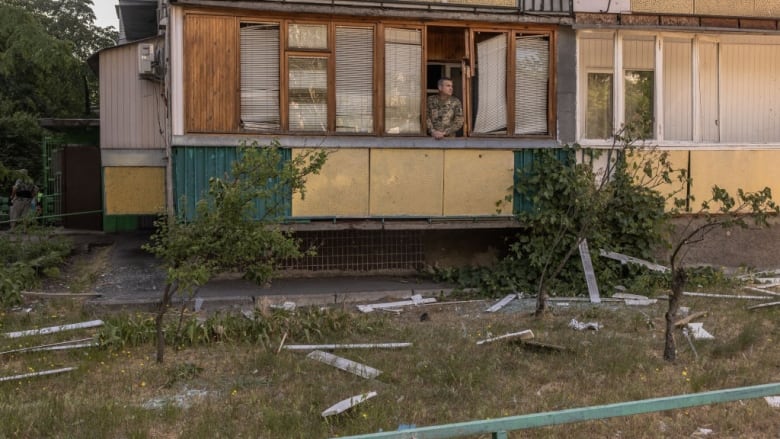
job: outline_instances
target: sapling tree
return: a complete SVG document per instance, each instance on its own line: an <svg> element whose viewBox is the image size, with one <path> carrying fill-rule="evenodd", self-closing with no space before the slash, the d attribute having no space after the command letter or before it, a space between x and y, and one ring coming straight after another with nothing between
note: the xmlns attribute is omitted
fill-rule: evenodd
<svg viewBox="0 0 780 439"><path fill-rule="evenodd" d="M304 254L295 238L280 228L286 204L295 195L304 196L307 177L320 171L327 158L326 151L308 151L285 160L279 142L275 141L269 146L260 146L255 142L248 146L244 143L240 144L238 158L232 165L231 173L223 178L210 178L207 195L196 203L194 219L188 221L173 215L162 217L156 222L156 231L144 248L159 257L166 272L166 283L158 308L155 321L156 325L157 361L163 362L165 343L163 331L163 320L175 294L190 299L199 286L203 285L216 275L223 272L241 272L248 279L262 285L270 280L279 261L299 257Z"/></svg>
<svg viewBox="0 0 780 439"><path fill-rule="evenodd" d="M748 192L738 189L736 199L727 190L713 185L711 197L701 203L699 210L693 215L689 215L685 224L672 240L669 260L671 271L671 290L668 307L665 317L666 329L663 359L675 362L677 353L674 335L674 326L685 286L688 278L685 263L685 257L691 246L706 239L708 233L719 228L741 227L745 228L752 224L762 227L768 226L768 216L777 214L780 210L772 198L771 189L766 187L756 192ZM678 199L676 204L678 208L683 205Z"/></svg>
<svg viewBox="0 0 780 439"><path fill-rule="evenodd" d="M535 153L533 162L525 169L521 170L514 196L522 198L526 203L525 209L517 213L518 220L528 227L512 247L514 257L531 269L529 273L534 280L537 297L536 315L544 314L550 288L560 282L561 277L582 276L581 268L575 267L572 258L582 240L586 239L597 248L608 248L644 256L660 241L665 220L664 205L667 199L656 190L661 186L683 181L685 177L684 171L674 169L667 153L653 148L637 148L627 128L614 136L612 147L602 151L584 150L576 145L557 150L540 150ZM677 194L678 189L667 196Z"/></svg>

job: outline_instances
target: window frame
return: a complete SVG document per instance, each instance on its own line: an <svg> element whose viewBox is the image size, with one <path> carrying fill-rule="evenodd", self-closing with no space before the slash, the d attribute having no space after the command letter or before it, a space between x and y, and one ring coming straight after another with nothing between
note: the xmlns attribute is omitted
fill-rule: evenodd
<svg viewBox="0 0 780 439"><path fill-rule="evenodd" d="M425 23L390 20L378 20L374 21L282 18L259 16L239 16L236 22L239 29L242 25L261 24L279 24L279 129L246 128L237 123L239 133L249 134L351 136L396 137L427 137L426 94L428 54L427 40L429 27L447 26L463 29L466 46L463 62L463 77L454 80L463 80L464 138L530 138L555 139L557 130L556 109L556 29L551 26L495 26L442 23ZM372 68L372 128L370 132L337 131L336 122L336 27L371 29L373 41ZM419 107L420 111L420 132L391 134L386 132L385 84L386 66L385 28L407 29L419 31L421 36L420 83ZM503 33L507 40L506 69L506 106L507 128L504 134L474 134L472 119L478 110L472 107L472 75L476 60L476 48L474 36L476 32ZM547 101L547 134L515 134L516 110L516 39L521 36L539 35L546 38L549 46ZM290 129L289 63L290 57L327 57L327 126L325 131L296 131ZM290 25L324 25L327 30L327 48L289 48ZM238 68L238 82L241 87L241 72ZM239 62L243 55L239 47L238 56Z"/></svg>

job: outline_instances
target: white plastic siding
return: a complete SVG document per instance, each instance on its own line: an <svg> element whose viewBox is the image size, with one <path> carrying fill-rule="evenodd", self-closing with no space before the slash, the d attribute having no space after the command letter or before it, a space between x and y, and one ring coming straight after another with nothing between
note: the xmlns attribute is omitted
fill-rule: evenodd
<svg viewBox="0 0 780 439"><path fill-rule="evenodd" d="M692 118L692 45L690 40L666 40L664 44L663 63L664 124L665 128L664 139L668 140L691 141L693 135Z"/></svg>
<svg viewBox="0 0 780 439"><path fill-rule="evenodd" d="M718 43L699 42L699 63L698 67L699 75L699 86L698 97L700 101L700 120L701 140L705 142L720 142L719 128L718 65Z"/></svg>

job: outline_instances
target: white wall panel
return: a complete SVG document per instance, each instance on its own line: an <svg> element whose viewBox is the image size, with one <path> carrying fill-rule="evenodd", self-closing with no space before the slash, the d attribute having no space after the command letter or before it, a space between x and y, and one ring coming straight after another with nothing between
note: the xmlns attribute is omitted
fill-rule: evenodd
<svg viewBox="0 0 780 439"><path fill-rule="evenodd" d="M663 78L664 128L665 126L664 136L665 140L692 140L692 46L691 41L677 41L669 40L664 42Z"/></svg>

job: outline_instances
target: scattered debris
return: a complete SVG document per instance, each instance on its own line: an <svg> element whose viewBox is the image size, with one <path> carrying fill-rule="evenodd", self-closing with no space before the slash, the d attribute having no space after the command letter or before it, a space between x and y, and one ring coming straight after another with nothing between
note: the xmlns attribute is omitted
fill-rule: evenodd
<svg viewBox="0 0 780 439"><path fill-rule="evenodd" d="M780 302L768 302L770 303L766 303L752 306L746 308L746 309L751 310L768 307L776 306L780 305Z"/></svg>
<svg viewBox="0 0 780 439"><path fill-rule="evenodd" d="M687 325L691 321L700 317L708 316L708 312L704 311L700 311L692 314L690 314L683 318L676 321L674 324L675 327L679 327Z"/></svg>
<svg viewBox="0 0 780 439"><path fill-rule="evenodd" d="M279 346L277 350L276 349L276 354L279 354L283 347L288 334L286 331L285 333L284 333Z"/></svg>
<svg viewBox="0 0 780 439"><path fill-rule="evenodd" d="M683 292L683 295L687 296L704 297L714 298L731 299L759 300L765 300L772 298L768 296L761 296L739 295L718 294L710 293L687 292Z"/></svg>
<svg viewBox="0 0 780 439"><path fill-rule="evenodd" d="M57 374L71 371L77 369L74 367L67 367L63 368L43 371L24 374L6 377L0 377L0 382L7 381L17 380L39 376L43 376L48 375Z"/></svg>
<svg viewBox="0 0 780 439"><path fill-rule="evenodd" d="M394 302L375 304L362 305L358 305L358 309L362 312L367 313L371 312L377 309L394 308L403 307L401 306L417 305L436 302L437 300L434 298L424 298L420 295L413 295L410 300Z"/></svg>
<svg viewBox="0 0 780 439"><path fill-rule="evenodd" d="M592 303L600 303L601 301L595 274L593 268L590 253L586 239L582 239L579 243L579 251L586 280L589 296Z"/></svg>
<svg viewBox="0 0 780 439"><path fill-rule="evenodd" d="M714 339L715 337L703 328L703 323L689 323L687 326L691 332L693 338L698 340L707 339Z"/></svg>
<svg viewBox="0 0 780 439"><path fill-rule="evenodd" d="M279 305L270 305L271 308L277 309L281 309L287 311L292 311L296 309L296 302L286 301Z"/></svg>
<svg viewBox="0 0 780 439"><path fill-rule="evenodd" d="M780 408L780 396L767 396L769 397L765 397L765 399L770 406L776 408Z"/></svg>
<svg viewBox="0 0 780 439"><path fill-rule="evenodd" d="M621 299L626 300L635 300L648 299L648 296L619 292L612 295L613 298Z"/></svg>
<svg viewBox="0 0 780 439"><path fill-rule="evenodd" d="M678 309L678 311L679 315L683 316L687 316L690 312L690 307L682 306L681 305Z"/></svg>
<svg viewBox="0 0 780 439"><path fill-rule="evenodd" d="M165 408L167 406L173 406L185 409L189 408L193 400L203 398L207 396L209 392L205 390L190 389L192 390L186 390L181 394L165 397L154 398L146 402L141 407L148 410L157 410Z"/></svg>
<svg viewBox="0 0 780 439"><path fill-rule="evenodd" d="M527 349L537 351L544 351L563 352L568 351L568 348L562 346L551 344L539 342L531 340L522 340L522 346Z"/></svg>
<svg viewBox="0 0 780 439"><path fill-rule="evenodd" d="M629 256L622 254L616 252L606 251L602 249L600 252L600 256L605 257L612 259L617 260L624 264L627 263L632 263L640 265L645 267L651 270L665 273L671 270L667 267L657 264L641 259Z"/></svg>
<svg viewBox="0 0 780 439"><path fill-rule="evenodd" d="M357 349L396 348L409 347L413 344L412 343L404 342L392 342L390 343L378 343L356 344L331 344L309 345L285 345L283 348L287 350L309 350L307 351L316 350Z"/></svg>
<svg viewBox="0 0 780 439"><path fill-rule="evenodd" d="M574 329L581 331L586 329L595 330L597 331L604 326L599 323L595 322L591 322L587 323L577 321L576 319L572 319L569 323L568 326Z"/></svg>
<svg viewBox="0 0 780 439"><path fill-rule="evenodd" d="M510 333L495 337L490 338L483 340L477 341L476 344L479 345L499 340L511 338L515 338L519 337L522 340L528 340L534 338L534 333L530 330L525 330L518 332Z"/></svg>
<svg viewBox="0 0 780 439"><path fill-rule="evenodd" d="M760 283L753 286L755 288L760 290L763 289L771 288L775 287L780 286L780 282L776 281L773 280L773 281L765 283Z"/></svg>
<svg viewBox="0 0 780 439"><path fill-rule="evenodd" d="M705 436L709 435L713 433L713 430L708 428L698 427L696 431L692 434L693 437L704 436Z"/></svg>
<svg viewBox="0 0 780 439"><path fill-rule="evenodd" d="M492 313L499 310L505 306L510 302L516 298L518 298L518 294L509 294L493 305L484 311L487 312Z"/></svg>
<svg viewBox="0 0 780 439"><path fill-rule="evenodd" d="M194 308L194 312L199 312L201 309L204 302L204 299L200 297L196 298L195 299Z"/></svg>
<svg viewBox="0 0 780 439"><path fill-rule="evenodd" d="M767 290L766 287L754 286L744 286L743 289L760 292L764 294L767 294L775 296L780 296L780 293L775 292Z"/></svg>
<svg viewBox="0 0 780 439"><path fill-rule="evenodd" d="M31 330L12 332L4 334L5 337L10 338L16 338L33 335L43 335L68 330L90 328L104 325L102 320L93 320L85 322L37 329Z"/></svg>
<svg viewBox="0 0 780 439"><path fill-rule="evenodd" d="M93 340L93 338L82 338L84 339L73 340L36 346L22 348L1 352L0 355L25 352L48 350L53 350L77 348L91 346L97 346L100 344L95 341L88 343L84 343Z"/></svg>
<svg viewBox="0 0 780 439"><path fill-rule="evenodd" d="M658 302L657 299L624 299L626 305L637 306L645 306L655 304Z"/></svg>
<svg viewBox="0 0 780 439"><path fill-rule="evenodd" d="M699 358L697 350L696 350L690 335L690 332L687 327L683 329L683 333L687 340L695 356L697 362Z"/></svg>
<svg viewBox="0 0 780 439"><path fill-rule="evenodd" d="M357 362L336 356L326 352L315 350L308 354L307 358L313 359L368 379L374 378L382 373L380 370L371 367Z"/></svg>
<svg viewBox="0 0 780 439"><path fill-rule="evenodd" d="M366 393L350 397L339 402L330 407L321 413L321 417L326 417L339 414L375 396L377 396L377 392L371 391Z"/></svg>

